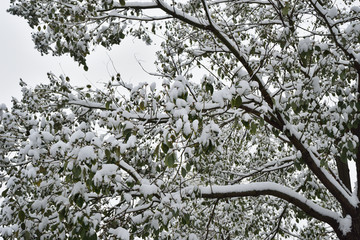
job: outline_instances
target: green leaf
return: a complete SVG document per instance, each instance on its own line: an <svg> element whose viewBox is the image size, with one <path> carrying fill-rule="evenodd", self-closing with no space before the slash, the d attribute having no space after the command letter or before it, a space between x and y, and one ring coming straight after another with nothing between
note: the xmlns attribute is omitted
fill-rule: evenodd
<svg viewBox="0 0 360 240"><path fill-rule="evenodd" d="M246 129L249 129L250 125L248 121L242 120L241 121L242 123Z"/></svg>
<svg viewBox="0 0 360 240"><path fill-rule="evenodd" d="M354 151L354 149L355 149L353 144L352 141L348 141L347 144L347 146L350 151Z"/></svg>
<svg viewBox="0 0 360 240"><path fill-rule="evenodd" d="M97 237L96 232L95 234L88 236L86 236L86 239L89 240L97 240Z"/></svg>
<svg viewBox="0 0 360 240"><path fill-rule="evenodd" d="M182 167L181 169L181 173L182 177L185 177L187 173L186 169Z"/></svg>
<svg viewBox="0 0 360 240"><path fill-rule="evenodd" d="M54 224L56 225L52 225L50 229L51 231L55 231L57 228L58 230L59 224Z"/></svg>
<svg viewBox="0 0 360 240"><path fill-rule="evenodd" d="M185 213L183 217L182 216L182 220L183 224L185 224L189 225L190 223L190 214Z"/></svg>
<svg viewBox="0 0 360 240"><path fill-rule="evenodd" d="M23 235L25 240L31 240L32 238L30 232L26 231L25 231L24 235Z"/></svg>
<svg viewBox="0 0 360 240"><path fill-rule="evenodd" d="M251 121L250 132L251 134L255 134L256 133L257 125L256 123L252 122Z"/></svg>
<svg viewBox="0 0 360 240"><path fill-rule="evenodd" d="M85 202L83 198L82 199L81 195L77 195L79 196L75 199L75 202L77 205L78 206L81 208L82 207L84 202Z"/></svg>
<svg viewBox="0 0 360 240"><path fill-rule="evenodd" d="M119 157L120 157L121 153L120 151L120 147L116 147L115 150L116 156Z"/></svg>
<svg viewBox="0 0 360 240"><path fill-rule="evenodd" d="M81 174L81 167L79 166L75 166L72 171L73 172L73 176L76 178L79 178Z"/></svg>
<svg viewBox="0 0 360 240"><path fill-rule="evenodd" d="M232 100L232 106L238 108L242 105L242 100L241 96L238 96Z"/></svg>
<svg viewBox="0 0 360 240"><path fill-rule="evenodd" d="M65 212L66 214L65 209L64 207L63 209L58 212L59 216L59 220L62 221L63 221L65 217Z"/></svg>
<svg viewBox="0 0 360 240"><path fill-rule="evenodd" d="M211 93L212 95L214 91L214 89L211 83L206 83L205 86L205 90Z"/></svg>
<svg viewBox="0 0 360 240"><path fill-rule="evenodd" d="M274 128L272 128L273 135L274 134L277 138L279 136L280 132L278 129Z"/></svg>
<svg viewBox="0 0 360 240"><path fill-rule="evenodd" d="M169 149L169 147L166 143L162 143L161 148L164 153L167 153Z"/></svg>
<svg viewBox="0 0 360 240"><path fill-rule="evenodd" d="M285 40L280 40L280 47L283 49L286 45L287 41Z"/></svg>
<svg viewBox="0 0 360 240"><path fill-rule="evenodd" d="M300 113L301 109L297 104L296 102L292 102L291 105L292 108L295 114L296 114Z"/></svg>
<svg viewBox="0 0 360 240"><path fill-rule="evenodd" d="M221 68L218 68L217 72L218 76L221 76L222 71Z"/></svg>
<svg viewBox="0 0 360 240"><path fill-rule="evenodd" d="M24 211L20 210L18 214L18 216L21 222L24 222L25 218L25 214Z"/></svg>
<svg viewBox="0 0 360 240"><path fill-rule="evenodd" d="M158 157L159 154L160 144L158 144L153 152L153 156L156 157Z"/></svg>
<svg viewBox="0 0 360 240"><path fill-rule="evenodd" d="M252 55L256 53L256 48L254 47L252 47L250 51L251 56Z"/></svg>
<svg viewBox="0 0 360 240"><path fill-rule="evenodd" d="M145 105L144 101L141 101L139 107L140 105L140 108L141 110L145 110Z"/></svg>
<svg viewBox="0 0 360 240"><path fill-rule="evenodd" d="M345 80L346 78L346 72L344 69L340 74L340 78L341 80Z"/></svg>
<svg viewBox="0 0 360 240"><path fill-rule="evenodd" d="M107 110L110 109L110 105L112 102L111 101L107 101L105 105L105 107Z"/></svg>
<svg viewBox="0 0 360 240"><path fill-rule="evenodd" d="M186 170L189 172L191 169L191 165L192 164L188 163L186 165Z"/></svg>
<svg viewBox="0 0 360 240"><path fill-rule="evenodd" d="M307 53L309 52L301 52L300 55L300 60L302 61L303 65L307 65L308 64L308 60L307 55L308 57Z"/></svg>
<svg viewBox="0 0 360 240"><path fill-rule="evenodd" d="M213 145L211 140L210 139L208 144L204 149L205 153L208 154L212 152L215 148L215 146Z"/></svg>
<svg viewBox="0 0 360 240"><path fill-rule="evenodd" d="M283 9L282 8L282 13L283 15L287 15L290 9L290 5L289 2L286 2L286 3Z"/></svg>
<svg viewBox="0 0 360 240"><path fill-rule="evenodd" d="M347 149L345 148L343 148L340 156L340 160L345 163L347 162Z"/></svg>
<svg viewBox="0 0 360 240"><path fill-rule="evenodd" d="M41 166L40 165L39 172L45 174L47 171L45 167Z"/></svg>
<svg viewBox="0 0 360 240"><path fill-rule="evenodd" d="M170 168L173 168L175 164L176 157L174 152L171 153L166 155L165 160L165 165Z"/></svg>
<svg viewBox="0 0 360 240"><path fill-rule="evenodd" d="M129 129L125 129L123 132L123 135L125 139L126 142L130 137L132 133L132 129L131 128L127 128Z"/></svg>
<svg viewBox="0 0 360 240"><path fill-rule="evenodd" d="M6 195L8 191L8 189L7 189L3 191L1 195L3 196L1 197L6 197Z"/></svg>
<svg viewBox="0 0 360 240"><path fill-rule="evenodd" d="M105 149L105 155L107 160L110 160L111 158L111 153L109 149Z"/></svg>
<svg viewBox="0 0 360 240"><path fill-rule="evenodd" d="M264 119L262 118L260 118L260 126L264 126Z"/></svg>

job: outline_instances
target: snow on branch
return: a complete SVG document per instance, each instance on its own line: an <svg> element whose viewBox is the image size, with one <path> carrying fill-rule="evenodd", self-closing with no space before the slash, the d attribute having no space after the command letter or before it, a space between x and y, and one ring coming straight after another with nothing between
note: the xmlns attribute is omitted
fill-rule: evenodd
<svg viewBox="0 0 360 240"><path fill-rule="evenodd" d="M271 195L282 199L288 202L293 204L311 216L312 216L333 226L333 225L337 223L340 216L336 213L320 206L291 189L276 183L268 182L258 182L256 183L242 184L223 186L213 186L199 187L199 189L203 198L226 198L241 197L252 196Z"/></svg>

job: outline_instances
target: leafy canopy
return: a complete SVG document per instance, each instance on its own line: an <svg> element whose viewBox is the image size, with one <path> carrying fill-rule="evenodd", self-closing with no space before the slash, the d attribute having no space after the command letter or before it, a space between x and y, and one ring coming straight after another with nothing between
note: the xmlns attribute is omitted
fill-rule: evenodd
<svg viewBox="0 0 360 240"><path fill-rule="evenodd" d="M135 85L124 82L119 75L113 77L103 90L71 86L69 77L49 75L50 83L30 88L22 81L23 97L21 101L14 99L10 110L0 105L0 169L5 187L0 215L0 233L4 238L45 239L107 239L111 238L130 239L137 237L151 239L272 239L276 238L323 239L360 239L358 183L350 184L349 162L355 163L355 181L360 175L359 121L360 99L360 8L355 1L239 0L137 1L49 0L11 0L10 13L25 18L34 30L33 39L36 47L41 53L59 55L68 54L86 68L86 56L98 45L110 48L128 36L135 36L150 44L155 33L164 39L157 57L158 76L162 79L162 86L145 83ZM203 78L193 77L202 72Z"/></svg>

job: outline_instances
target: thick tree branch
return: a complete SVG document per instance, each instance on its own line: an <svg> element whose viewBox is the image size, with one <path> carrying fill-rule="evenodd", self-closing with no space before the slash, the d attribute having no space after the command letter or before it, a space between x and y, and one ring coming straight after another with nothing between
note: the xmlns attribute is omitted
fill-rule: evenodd
<svg viewBox="0 0 360 240"><path fill-rule="evenodd" d="M310 169L319 179L340 203L340 204L346 208L348 212L353 213L357 202L350 202L351 196L343 188L325 169L320 166L320 161L316 157L309 149L309 147L304 144L300 139L300 134L296 132L293 128L289 128L287 132L287 136L291 142L295 147L298 150L302 153L302 158L306 164Z"/></svg>
<svg viewBox="0 0 360 240"><path fill-rule="evenodd" d="M209 25L205 20L201 21L198 19L180 10L175 7L170 6L162 0L156 0L157 3L160 9L161 9L168 14L174 17L174 18L186 23L194 27L199 28L205 30L207 30Z"/></svg>
<svg viewBox="0 0 360 240"><path fill-rule="evenodd" d="M236 185L222 186L218 186L198 187L201 193L201 197L211 199L231 198L238 197L256 196L269 195L277 197L295 205L309 215L319 220L327 223L335 229L337 229L339 224L338 221L340 219L340 215L334 212L324 208L320 206L309 200L295 191L289 188L276 183L268 182L257 182L259 183L242 184Z"/></svg>

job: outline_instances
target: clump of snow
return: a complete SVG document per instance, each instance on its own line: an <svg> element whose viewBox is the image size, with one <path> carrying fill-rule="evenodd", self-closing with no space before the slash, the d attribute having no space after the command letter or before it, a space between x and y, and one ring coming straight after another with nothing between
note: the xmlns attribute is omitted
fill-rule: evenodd
<svg viewBox="0 0 360 240"><path fill-rule="evenodd" d="M192 126L195 132L199 131L198 130L199 121L198 120L194 120L192 123Z"/></svg>
<svg viewBox="0 0 360 240"><path fill-rule="evenodd" d="M30 143L30 144L34 146L35 145L40 145L41 143L41 141L40 136L38 132L32 129L31 128L29 137Z"/></svg>
<svg viewBox="0 0 360 240"><path fill-rule="evenodd" d="M1 227L0 230L1 235L5 237L10 236L12 236L13 232L13 229L10 227Z"/></svg>
<svg viewBox="0 0 360 240"><path fill-rule="evenodd" d="M45 142L48 142L46 143L53 141L54 139L54 137L51 133L44 131L42 133L41 131L42 138L43 138Z"/></svg>
<svg viewBox="0 0 360 240"><path fill-rule="evenodd" d="M189 235L188 239L191 240L198 240L198 237L193 233L189 234Z"/></svg>
<svg viewBox="0 0 360 240"><path fill-rule="evenodd" d="M155 229L158 230L159 228L159 221L157 219L153 219L151 222L151 226Z"/></svg>
<svg viewBox="0 0 360 240"><path fill-rule="evenodd" d="M39 160L40 158L40 153L38 149L31 149L28 151L28 155L33 157L35 160Z"/></svg>
<svg viewBox="0 0 360 240"><path fill-rule="evenodd" d="M75 132L71 135L69 142L70 140L70 143L72 143L80 139L85 137L85 133L80 130L79 130Z"/></svg>
<svg viewBox="0 0 360 240"><path fill-rule="evenodd" d="M95 138L91 139L91 143L96 146L99 147L101 147L102 143L101 139L97 137L93 137Z"/></svg>
<svg viewBox="0 0 360 240"><path fill-rule="evenodd" d="M165 105L165 107L166 111L170 111L174 109L173 108L175 107L175 104L171 102L167 102Z"/></svg>
<svg viewBox="0 0 360 240"><path fill-rule="evenodd" d="M97 157L94 151L94 150L93 146L86 146L82 148L81 148L78 154L78 160L92 159L95 159Z"/></svg>
<svg viewBox="0 0 360 240"><path fill-rule="evenodd" d="M220 129L219 125L212 121L210 123L210 128L213 132L220 133L221 133L221 129Z"/></svg>
<svg viewBox="0 0 360 240"><path fill-rule="evenodd" d="M53 157L56 156L57 153L61 153L59 154L64 155L65 151L67 147L67 146L64 142L60 140L60 141L52 145L50 149L50 153Z"/></svg>
<svg viewBox="0 0 360 240"><path fill-rule="evenodd" d="M132 215L131 219L135 224L138 224L142 222L142 217L140 213L139 215L133 216Z"/></svg>
<svg viewBox="0 0 360 240"><path fill-rule="evenodd" d="M187 121L184 125L184 127L183 131L186 136L191 134L192 130L191 129L190 123L188 122Z"/></svg>
<svg viewBox="0 0 360 240"><path fill-rule="evenodd" d="M1 104L0 105L0 120L1 120L4 113L3 111L5 111L7 109L5 104L3 103Z"/></svg>
<svg viewBox="0 0 360 240"><path fill-rule="evenodd" d="M63 196L58 196L54 198L54 202L57 204L60 204L64 206L68 206L70 204L69 199Z"/></svg>
<svg viewBox="0 0 360 240"><path fill-rule="evenodd" d="M118 166L114 164L103 164L101 170L97 171L94 177L94 183L97 184L103 180L104 177L104 181L107 182L109 180L107 176L114 175L118 169Z"/></svg>
<svg viewBox="0 0 360 240"><path fill-rule="evenodd" d="M156 84L154 81L152 84L151 82L150 89L153 93L154 92L156 88Z"/></svg>
<svg viewBox="0 0 360 240"><path fill-rule="evenodd" d="M133 123L129 121L125 121L124 124L124 130L130 129L134 128L134 124Z"/></svg>
<svg viewBox="0 0 360 240"><path fill-rule="evenodd" d="M142 193L145 197L149 195L151 195L157 193L158 189L159 188L155 185L153 184L149 184L151 183L147 180L145 178L143 181L142 179L142 184L140 188L140 193Z"/></svg>
<svg viewBox="0 0 360 240"><path fill-rule="evenodd" d="M187 106L187 102L183 99L178 98L177 100L176 98L176 105L178 108L182 108Z"/></svg>
<svg viewBox="0 0 360 240"><path fill-rule="evenodd" d="M88 142L92 141L93 138L95 138L95 134L92 132L87 132L85 135L85 140Z"/></svg>
<svg viewBox="0 0 360 240"><path fill-rule="evenodd" d="M132 196L130 194L126 193L124 193L123 196L127 203L130 203L132 199Z"/></svg>
<svg viewBox="0 0 360 240"><path fill-rule="evenodd" d="M351 231L352 220L350 215L348 215L344 218L340 218L338 219L339 225L339 227L342 232L344 236Z"/></svg>
<svg viewBox="0 0 360 240"><path fill-rule="evenodd" d="M48 198L45 198L41 200L35 200L33 204L31 206L32 209L37 210L45 209L47 205L47 202Z"/></svg>
<svg viewBox="0 0 360 240"><path fill-rule="evenodd" d="M225 100L231 100L232 96L231 91L230 93L229 89L224 89L214 92L212 98L213 102L217 103L221 106L219 107L224 107L225 105Z"/></svg>
<svg viewBox="0 0 360 240"><path fill-rule="evenodd" d="M25 171L28 178L35 178L37 174L37 168L33 167L34 166L30 163L29 163L26 168L26 171Z"/></svg>
<svg viewBox="0 0 360 240"><path fill-rule="evenodd" d="M119 227L115 229L111 228L109 229L109 233L113 234L114 235L119 239L125 240L129 240L130 237L129 232L129 231L121 227Z"/></svg>
<svg viewBox="0 0 360 240"><path fill-rule="evenodd" d="M350 10L356 12L354 13L359 13L360 11L360 7L358 6L352 6Z"/></svg>
<svg viewBox="0 0 360 240"><path fill-rule="evenodd" d="M78 193L84 193L86 190L86 185L84 183L78 182L73 186L73 188L71 194L74 195Z"/></svg>
<svg viewBox="0 0 360 240"><path fill-rule="evenodd" d="M338 14L338 10L335 6L329 10L327 14L330 18L333 18L337 16Z"/></svg>
<svg viewBox="0 0 360 240"><path fill-rule="evenodd" d="M319 77L314 77L312 80L312 85L315 93L320 93L322 89L321 89L320 85L320 81Z"/></svg>
<svg viewBox="0 0 360 240"><path fill-rule="evenodd" d="M128 140L126 145L127 145L128 148L132 148L135 147L137 139L136 140L136 136L132 136L134 135L130 136Z"/></svg>
<svg viewBox="0 0 360 240"><path fill-rule="evenodd" d="M236 89L238 94L241 95L246 94L251 90L250 87L249 83L247 81L243 80L239 81L238 84L237 89Z"/></svg>
<svg viewBox="0 0 360 240"><path fill-rule="evenodd" d="M312 43L313 43L311 39L310 38L307 38L300 40L298 44L298 49L300 53L305 52L306 52L312 49Z"/></svg>
<svg viewBox="0 0 360 240"><path fill-rule="evenodd" d="M179 133L183 125L182 119L181 118L177 120L175 124L176 128L175 129L176 133Z"/></svg>
<svg viewBox="0 0 360 240"><path fill-rule="evenodd" d="M43 217L42 220L39 225L39 231L41 232L45 229L49 222L49 219L47 217Z"/></svg>
<svg viewBox="0 0 360 240"><path fill-rule="evenodd" d="M247 71L242 68L240 69L236 69L237 71L237 75L240 79L241 78L245 76L248 75Z"/></svg>

